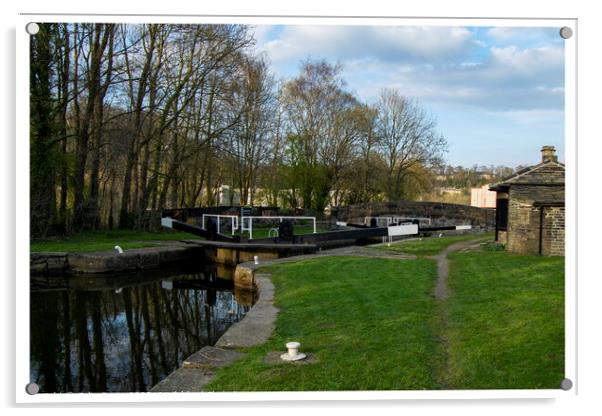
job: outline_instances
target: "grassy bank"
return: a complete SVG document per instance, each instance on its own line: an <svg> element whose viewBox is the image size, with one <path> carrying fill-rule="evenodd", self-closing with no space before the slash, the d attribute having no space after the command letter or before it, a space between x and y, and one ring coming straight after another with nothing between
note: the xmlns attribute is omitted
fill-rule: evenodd
<svg viewBox="0 0 602 416"><path fill-rule="evenodd" d="M473 234L456 235L437 237L438 236L426 237L419 239L404 240L393 243L388 247L386 244L375 246L383 250L401 252L418 256L427 256L437 254L452 244L459 242L479 239L480 240L493 240L493 234L491 233L477 235Z"/></svg>
<svg viewBox="0 0 602 416"><path fill-rule="evenodd" d="M427 389L437 388L433 375L432 358L441 356L429 321L436 311L435 301L429 294L436 278L436 270L433 262L426 260L403 262L393 260L329 257L279 266L270 268L276 288L276 305L281 311L278 316L275 333L265 345L249 349L249 355L232 366L221 370L207 390L247 391L300 390ZM264 364L264 356L271 351L284 351L286 342L292 340L301 342L303 351L314 355L319 362L306 365Z"/></svg>
<svg viewBox="0 0 602 416"><path fill-rule="evenodd" d="M487 252L461 253L451 254L449 282L451 293L446 305L449 323L446 333L451 345L448 381L454 388L557 388L564 375L564 259L517 255L505 252Z"/></svg>
<svg viewBox="0 0 602 416"><path fill-rule="evenodd" d="M87 252L113 250L115 245L118 245L125 250L129 249L147 247L157 246L159 241L169 241L187 239L193 239L198 237L188 233L166 230L159 232L146 232L122 230L105 230L99 231L81 233L61 238L52 238L35 240L30 243L30 248L31 252Z"/></svg>
<svg viewBox="0 0 602 416"><path fill-rule="evenodd" d="M266 344L245 350L248 354L232 366L220 370L207 389L218 391L463 389L502 388L557 388L563 376L564 357L563 302L563 259L515 255L504 252L482 251L452 254L449 279L451 295L446 302L436 301L432 295L436 277L436 262L427 259L409 260L339 257L328 257L271 267L272 279L276 287L276 306L280 309L274 334ZM309 352L318 361L310 364L268 363L263 360L272 351L285 352L285 343L292 340L301 341L303 352Z"/></svg>

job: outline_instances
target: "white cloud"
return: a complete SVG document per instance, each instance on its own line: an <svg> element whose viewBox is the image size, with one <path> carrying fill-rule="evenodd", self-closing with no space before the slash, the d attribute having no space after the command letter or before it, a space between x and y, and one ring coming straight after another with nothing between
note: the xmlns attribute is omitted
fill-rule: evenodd
<svg viewBox="0 0 602 416"><path fill-rule="evenodd" d="M451 64L437 67L433 70L426 69L414 71L410 79L405 76L405 83L417 90L440 91L439 94L430 94L430 99L442 102L468 104L485 108L510 110L515 109L562 109L564 105L564 54L562 48L549 47L533 48L508 47L504 48L491 47L489 58L479 63L469 63Z"/></svg>
<svg viewBox="0 0 602 416"><path fill-rule="evenodd" d="M523 35L524 37L524 31L517 30L517 27L505 27L501 26L499 27L495 27L488 30L488 35L496 39L500 40L518 37L518 36Z"/></svg>
<svg viewBox="0 0 602 416"><path fill-rule="evenodd" d="M259 25L255 26L252 26L251 30L252 30L255 39L258 46L262 45L267 41L269 33L273 28L273 26L269 25Z"/></svg>
<svg viewBox="0 0 602 416"><path fill-rule="evenodd" d="M552 95L563 95L565 91L564 87L551 87L544 85L540 85L536 87L536 91Z"/></svg>
<svg viewBox="0 0 602 416"><path fill-rule="evenodd" d="M494 40L498 42L518 42L523 43L526 41L532 42L537 41L547 41L545 42L555 41L561 43L562 41L559 35L558 29L549 27L511 27L499 26L491 28L487 31L487 35Z"/></svg>
<svg viewBox="0 0 602 416"><path fill-rule="evenodd" d="M307 56L336 57L340 59L367 57L372 57L387 61L412 60L440 60L461 54L471 45L469 41L472 32L462 27L436 27L388 26L322 26L293 25L284 27L278 39L258 41L258 49L266 51L274 63L296 58L301 59Z"/></svg>
<svg viewBox="0 0 602 416"><path fill-rule="evenodd" d="M502 117L516 123L533 125L534 124L546 124L552 122L558 122L564 120L564 112L560 110L554 110L534 109L532 110L516 110L492 112L490 114Z"/></svg>
<svg viewBox="0 0 602 416"><path fill-rule="evenodd" d="M275 68L280 68L280 75L294 76L300 60L308 58L325 58L333 63L338 62L343 64L343 76L349 87L363 101L374 101L380 89L386 87L398 88L405 95L418 99L426 105L457 105L477 107L490 111L517 112L507 114L518 120L539 120L550 111L562 111L564 107L564 50L562 44L550 42L535 46L524 45L518 42L519 46L494 43L482 48L484 37L462 27L318 26L285 26L277 28L277 35L265 29L259 34L257 48L267 52ZM500 28L496 31L490 30L489 35L518 39L518 35L529 38L529 28ZM536 109L543 113L523 113Z"/></svg>
<svg viewBox="0 0 602 416"><path fill-rule="evenodd" d="M505 48L491 47L491 54L492 58L495 63L505 67L520 71L528 71L532 72L537 69L545 67L547 68L551 67L558 68L564 64L564 53L563 49L555 47L545 47L521 49L515 46L510 46Z"/></svg>
<svg viewBox="0 0 602 416"><path fill-rule="evenodd" d="M520 58L503 61L491 59L484 63L466 62L455 64L429 64L417 63L400 65L396 63L373 60L360 60L344 65L344 77L350 86L362 99L370 101L375 99L380 89L384 87L398 88L403 94L431 104L465 105L498 111L538 109L547 110L561 110L564 105L564 88L562 65L550 65L547 59L536 60L522 59L531 52L516 50ZM525 65L528 60L531 64Z"/></svg>

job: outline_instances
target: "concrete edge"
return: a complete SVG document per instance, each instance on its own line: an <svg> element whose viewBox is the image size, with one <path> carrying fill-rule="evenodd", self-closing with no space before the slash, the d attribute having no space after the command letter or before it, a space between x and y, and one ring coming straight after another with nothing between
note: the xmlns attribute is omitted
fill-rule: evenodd
<svg viewBox="0 0 602 416"><path fill-rule="evenodd" d="M215 344L216 347L232 349L245 348L260 345L266 342L274 331L276 318L279 311L274 305L275 288L271 281L269 273L257 273L254 277L255 284L258 289L258 300L241 320L231 325Z"/></svg>
<svg viewBox="0 0 602 416"><path fill-rule="evenodd" d="M258 300L241 320L230 326L211 349L233 350L260 345L266 342L274 331L276 318L279 310L273 305L274 301L275 290L269 273L257 273L254 279L258 292ZM189 364L197 360L196 356L208 347L206 346L191 355L183 361L182 366L171 373L167 377L151 388L150 392L175 392L190 391L202 392L205 385L214 378L216 369L230 365L246 354L242 353L235 354L228 358L227 363L221 362L214 366L207 364L196 366Z"/></svg>

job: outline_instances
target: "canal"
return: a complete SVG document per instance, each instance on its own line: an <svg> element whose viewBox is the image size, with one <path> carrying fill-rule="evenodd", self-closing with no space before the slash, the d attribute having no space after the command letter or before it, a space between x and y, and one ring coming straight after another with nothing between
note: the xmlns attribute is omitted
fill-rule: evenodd
<svg viewBox="0 0 602 416"><path fill-rule="evenodd" d="M189 266L175 270L165 270L126 275L85 278L81 277L31 278L30 371L31 381L39 384L41 393L68 392L146 392L181 365L184 359L204 346L213 345L232 323L240 320L250 308L254 300L252 293L234 292L232 280L225 279L232 271L209 266L202 269Z"/></svg>

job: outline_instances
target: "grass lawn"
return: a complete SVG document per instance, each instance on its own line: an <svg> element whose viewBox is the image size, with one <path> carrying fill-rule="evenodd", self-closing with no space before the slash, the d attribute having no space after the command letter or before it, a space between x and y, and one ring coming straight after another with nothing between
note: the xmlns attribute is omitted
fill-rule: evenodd
<svg viewBox="0 0 602 416"><path fill-rule="evenodd" d="M446 305L449 323L446 333L451 346L448 382L454 388L557 388L564 377L564 258L552 257L525 256L504 252L486 252L458 253L450 254L450 273L448 281L451 293Z"/></svg>
<svg viewBox="0 0 602 416"><path fill-rule="evenodd" d="M542 388L558 388L564 373L564 276L564 259L517 255L504 252L480 251L450 254L450 297L442 303L432 296L436 278L436 263L430 259L405 260L347 257L328 257L269 267L276 290L276 306L280 309L274 334L264 345L246 349L247 355L229 367L218 370L216 377L207 387L208 391L381 390L427 389ZM271 351L285 352L285 342L294 340L301 342L301 351L312 354L318 362L308 364L266 363L263 358Z"/></svg>
<svg viewBox="0 0 602 416"><path fill-rule="evenodd" d="M194 239L198 237L188 233L166 230L159 232L146 232L122 230L102 230L104 231L87 232L77 234L63 238L53 238L33 240L30 244L30 252L85 252L113 250L115 245L118 245L125 250L129 249L147 247L157 246L156 241L181 240L184 239Z"/></svg>
<svg viewBox="0 0 602 416"><path fill-rule="evenodd" d="M401 252L409 254L413 254L419 256L427 256L439 253L450 245L458 242L478 239L487 240L493 240L493 233L476 235L474 234L456 235L439 237L435 236L431 237L425 237L421 239L402 240L398 242L392 243L389 248L386 244L375 246L376 247L383 250Z"/></svg>
<svg viewBox="0 0 602 416"><path fill-rule="evenodd" d="M206 390L227 391L339 390L437 389L433 364L441 354L430 320L436 312L437 305L430 295L436 276L435 262L427 260L403 261L344 257L329 257L270 267L276 289L276 305L279 309L275 332L268 342L261 346L247 349L248 355L231 366L220 370ZM301 351L315 355L318 361L312 364L264 364L264 356L271 351L285 351L285 343L292 340L301 341Z"/></svg>

